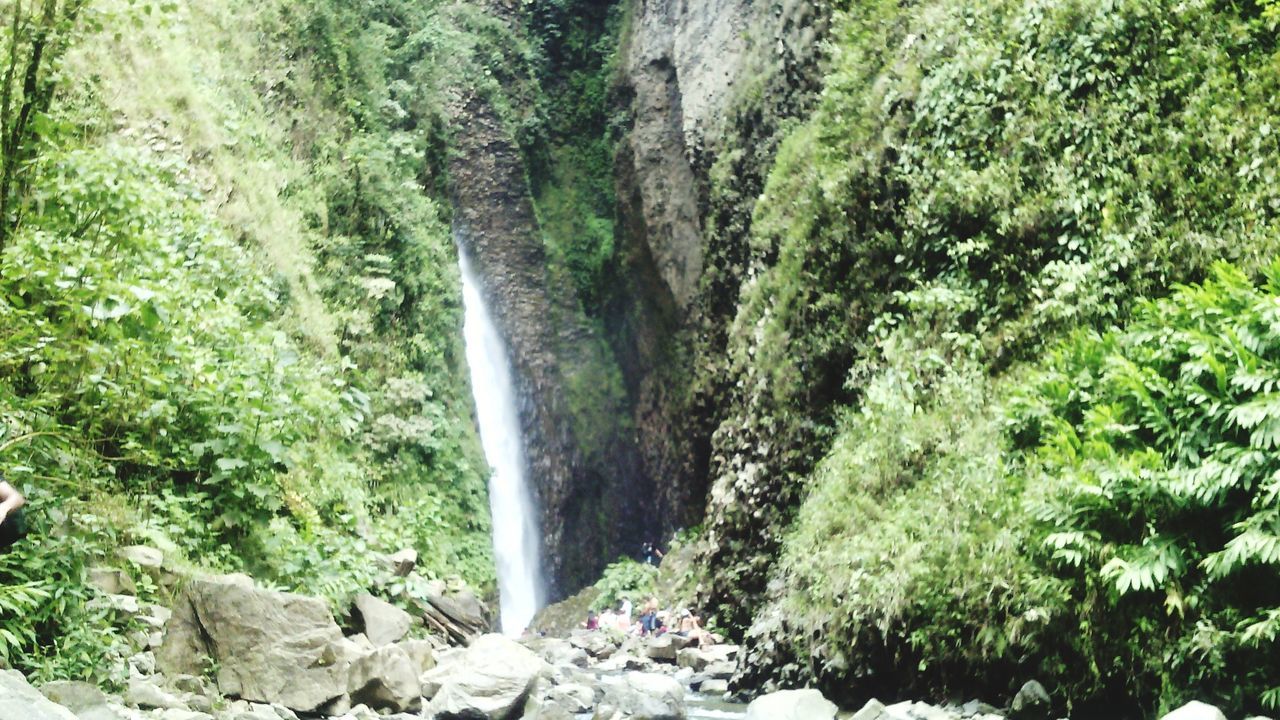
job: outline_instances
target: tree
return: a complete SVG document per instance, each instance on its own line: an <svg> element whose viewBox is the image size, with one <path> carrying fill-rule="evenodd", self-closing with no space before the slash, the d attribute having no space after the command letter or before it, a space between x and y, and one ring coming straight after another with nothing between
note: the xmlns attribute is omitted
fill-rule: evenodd
<svg viewBox="0 0 1280 720"><path fill-rule="evenodd" d="M0 86L0 252L19 221L15 204L24 187L23 170L34 154L40 119L48 110L56 84L49 69L65 54L77 19L90 0L12 0L9 22L2 40L4 74Z"/></svg>

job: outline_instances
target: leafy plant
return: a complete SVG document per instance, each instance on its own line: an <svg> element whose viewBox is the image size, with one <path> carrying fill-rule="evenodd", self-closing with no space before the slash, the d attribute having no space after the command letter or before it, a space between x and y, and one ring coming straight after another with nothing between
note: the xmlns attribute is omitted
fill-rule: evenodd
<svg viewBox="0 0 1280 720"><path fill-rule="evenodd" d="M1043 472L1067 479L1063 494L1043 514L1051 529L1045 547L1063 570L1079 581L1082 595L1099 580L1108 591L1095 601L1121 610L1142 628L1160 628L1166 668L1147 669L1163 678L1162 697L1174 701L1196 690L1230 698L1233 703L1256 707L1270 697L1279 668L1270 660L1280 615L1280 596L1271 590L1280 571L1280 527L1274 506L1277 495L1276 389L1280 389L1280 341L1275 322L1280 290L1280 266L1269 265L1260 284L1233 266L1218 263L1204 285L1178 287L1171 297L1142 305L1130 327L1104 337L1082 332L1055 354L1014 411L1017 429L1037 445L1036 456ZM1211 627L1219 660L1204 667L1198 638Z"/></svg>
<svg viewBox="0 0 1280 720"><path fill-rule="evenodd" d="M593 609L602 610L609 608L616 608L623 599L628 599L637 607L654 592L659 569L651 565L626 558L620 558L607 567L595 585L599 593L593 605Z"/></svg>

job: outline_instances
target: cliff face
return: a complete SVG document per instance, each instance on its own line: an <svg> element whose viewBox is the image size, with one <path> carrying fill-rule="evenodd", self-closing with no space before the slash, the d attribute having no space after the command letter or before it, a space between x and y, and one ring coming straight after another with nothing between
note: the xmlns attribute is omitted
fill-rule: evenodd
<svg viewBox="0 0 1280 720"><path fill-rule="evenodd" d="M713 434L730 412L730 384L724 359L742 281L750 216L786 118L802 112L816 89L817 45L826 23L825 14L807 1L765 5L741 0L694 2L630 0L628 22L615 60L614 99L627 122L615 146L617 208L614 261L607 267L599 319L588 318L581 300L550 254L530 188L531 157L497 104L483 92L460 91L449 112L453 136L450 170L455 234L481 271L495 316L504 329L518 380L530 469L541 514L548 578L557 597L593 580L604 562L635 551L640 543L698 523L708 512L708 490L715 467ZM485 12L520 33L520 15L506 4L491 1ZM621 376L623 394L593 392L615 375Z"/></svg>
<svg viewBox="0 0 1280 720"><path fill-rule="evenodd" d="M485 296L504 333L517 382L528 469L544 535L542 551L551 598L592 581L604 561L640 545L648 512L643 500L651 495L644 477L637 474L633 446L619 427L593 428L596 453L584 452L581 419L573 414L572 390L612 362L600 338L586 321L571 286L555 278L550 270L526 178L522 153L490 100L475 92L466 92L449 105L449 115L455 129L450 166L454 234L463 250L471 255L483 279ZM621 417L621 407L594 408L597 413ZM611 397L597 394L595 400L609 406Z"/></svg>
<svg viewBox="0 0 1280 720"><path fill-rule="evenodd" d="M818 39L825 31L828 11L811 2L754 3L743 0L711 0L701 3L635 0L631 25L623 43L620 81L631 123L617 154L620 257L608 324L632 397L644 474L656 479L658 515L666 532L718 515L720 500L707 507L708 489L718 462L713 435L729 413L732 382L726 372L727 335L736 313L739 289L746 276L747 238L755 199L760 194L786 119L805 111L817 88ZM748 537L754 529L737 528Z"/></svg>

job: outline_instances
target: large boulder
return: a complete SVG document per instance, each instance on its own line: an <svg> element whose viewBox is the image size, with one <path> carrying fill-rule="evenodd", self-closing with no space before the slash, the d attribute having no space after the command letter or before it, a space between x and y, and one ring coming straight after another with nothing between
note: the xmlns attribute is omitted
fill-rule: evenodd
<svg viewBox="0 0 1280 720"><path fill-rule="evenodd" d="M570 714L576 714L589 712L595 704L595 691L592 687L578 683L564 683L551 688L548 694L549 701L561 707Z"/></svg>
<svg viewBox="0 0 1280 720"><path fill-rule="evenodd" d="M550 675L551 667L529 649L506 637L491 634L479 637L466 649L456 654L440 656L439 665L422 676L423 695L433 697L423 716L442 720L473 720L477 719L504 720L523 705L537 678Z"/></svg>
<svg viewBox="0 0 1280 720"><path fill-rule="evenodd" d="M366 705L373 709L395 713L408 710L420 705L421 697L419 678L420 672L413 661L403 648L394 645L380 648L354 661L349 668L348 690L352 702Z"/></svg>
<svg viewBox="0 0 1280 720"><path fill-rule="evenodd" d="M86 682L74 681L55 681L43 685L40 689L41 694L50 700L78 714L88 709L107 705L109 701L108 696L95 685Z"/></svg>
<svg viewBox="0 0 1280 720"><path fill-rule="evenodd" d="M130 678L124 696L124 702L130 706L147 709L163 709L186 710L190 709L184 698L159 686L154 678Z"/></svg>
<svg viewBox="0 0 1280 720"><path fill-rule="evenodd" d="M621 678L616 679L607 686L604 696L596 713L596 719L611 720L615 718L628 718L632 720L683 720L686 716L684 697L684 687L676 680L665 675L652 673L630 672Z"/></svg>
<svg viewBox="0 0 1280 720"><path fill-rule="evenodd" d="M527 701L519 720L574 720L574 715L570 713L560 706L548 700L540 700L532 697Z"/></svg>
<svg viewBox="0 0 1280 720"><path fill-rule="evenodd" d="M667 633L657 637L649 639L644 653L651 659L663 662L676 663L679 651L683 650L694 643L690 638L671 633Z"/></svg>
<svg viewBox="0 0 1280 720"><path fill-rule="evenodd" d="M157 666L168 675L200 675L211 659L218 668L216 680L223 695L258 702L279 704L296 711L313 712L344 695L347 688L347 663L322 663L327 647L343 638L324 600L257 588L240 575L190 580L175 603L174 615L167 624L164 643L157 652Z"/></svg>
<svg viewBox="0 0 1280 720"><path fill-rule="evenodd" d="M547 662L552 665L572 665L584 669L589 663L589 657L587 652L566 640L557 638L532 638L521 643L539 655Z"/></svg>
<svg viewBox="0 0 1280 720"><path fill-rule="evenodd" d="M88 569L88 583L107 594L122 595L135 595L137 591L136 584L129 574L117 568L96 567Z"/></svg>
<svg viewBox="0 0 1280 720"><path fill-rule="evenodd" d="M366 636L374 645L379 647L392 644L405 637L413 625L413 618L405 611L365 592L356 598L352 610L352 617Z"/></svg>
<svg viewBox="0 0 1280 720"><path fill-rule="evenodd" d="M688 668L696 672L701 672L706 668L710 661L706 654L696 647L689 647L677 651L676 664L682 668Z"/></svg>
<svg viewBox="0 0 1280 720"><path fill-rule="evenodd" d="M436 666L436 653L437 649L433 643L427 640L409 639L397 643L398 647L405 651L413 663L416 670L415 678Z"/></svg>
<svg viewBox="0 0 1280 720"><path fill-rule="evenodd" d="M405 548L391 555L387 558L388 566L397 577L407 577L413 570L416 566L418 559L418 554L416 550L412 548Z"/></svg>
<svg viewBox="0 0 1280 720"><path fill-rule="evenodd" d="M813 689L786 690L768 694L755 699L747 708L746 720L834 720L838 709L836 705L825 698L820 691Z"/></svg>
<svg viewBox="0 0 1280 720"><path fill-rule="evenodd" d="M1050 696L1044 687L1036 680L1030 680L1024 684L1016 694L1010 703L1009 716L1012 720L1049 720L1052 716L1052 705Z"/></svg>
<svg viewBox="0 0 1280 720"><path fill-rule="evenodd" d="M594 658L602 660L607 659L617 651L618 645L603 632L599 631L584 631L573 632L567 640L574 646L582 649Z"/></svg>
<svg viewBox="0 0 1280 720"><path fill-rule="evenodd" d="M77 720L75 715L69 710L51 701L30 685L21 673L11 670L0 671L0 720Z"/></svg>
<svg viewBox="0 0 1280 720"><path fill-rule="evenodd" d="M1160 720L1226 720L1225 716L1218 708L1199 701L1192 701L1163 716Z"/></svg>

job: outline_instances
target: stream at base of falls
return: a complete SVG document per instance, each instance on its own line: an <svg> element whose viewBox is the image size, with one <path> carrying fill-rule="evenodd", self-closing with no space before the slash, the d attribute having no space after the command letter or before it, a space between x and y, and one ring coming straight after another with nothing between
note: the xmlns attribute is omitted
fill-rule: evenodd
<svg viewBox="0 0 1280 720"><path fill-rule="evenodd" d="M687 720L739 720L745 717L746 705L738 703L727 702L719 698L691 692L686 698Z"/></svg>

